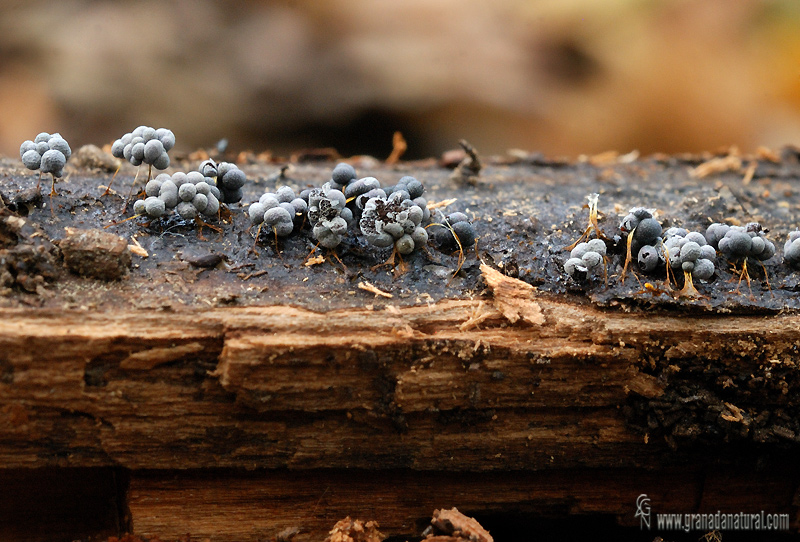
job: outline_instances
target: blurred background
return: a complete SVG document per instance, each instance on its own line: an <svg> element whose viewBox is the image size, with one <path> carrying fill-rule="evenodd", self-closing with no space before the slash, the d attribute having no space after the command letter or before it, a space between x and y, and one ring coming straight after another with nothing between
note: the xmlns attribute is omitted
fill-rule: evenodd
<svg viewBox="0 0 800 542"><path fill-rule="evenodd" d="M0 2L0 153L16 156L20 143L42 131L60 131L75 148L87 142L103 145L142 124L172 128L183 151L212 146L227 137L232 151L248 149L286 154L301 148L334 146L342 155L369 154L383 158L391 152L392 133L399 129L409 143L406 159L438 155L465 137L485 155L518 148L565 156L604 151L678 152L708 150L735 144L745 151L800 142L800 0L350 0L221 2L214 0L154 1L26 0Z"/></svg>

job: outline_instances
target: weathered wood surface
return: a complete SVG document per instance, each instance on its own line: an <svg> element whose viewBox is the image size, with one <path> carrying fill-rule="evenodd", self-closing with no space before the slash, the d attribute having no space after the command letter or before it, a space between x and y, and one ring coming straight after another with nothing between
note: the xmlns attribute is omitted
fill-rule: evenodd
<svg viewBox="0 0 800 542"><path fill-rule="evenodd" d="M0 400L0 460L6 468L54 466L122 466L132 469L182 469L216 467L267 468L394 468L472 470L530 469L583 466L655 466L669 462L672 454L662 438L649 439L629 426L624 405L631 395L657 398L680 373L680 366L701 359L753 377L794 362L800 335L800 317L794 315L721 318L613 313L544 297L535 301L545 315L543 325L509 324L489 300L440 302L429 306L317 313L287 307L220 309L183 313L35 314L23 311L4 311L0 329L3 360ZM460 326L488 310L490 315L477 327L463 331ZM723 411L710 424L727 425ZM736 405L735 387L725 402ZM791 379L784 385L790 394L796 385Z"/></svg>

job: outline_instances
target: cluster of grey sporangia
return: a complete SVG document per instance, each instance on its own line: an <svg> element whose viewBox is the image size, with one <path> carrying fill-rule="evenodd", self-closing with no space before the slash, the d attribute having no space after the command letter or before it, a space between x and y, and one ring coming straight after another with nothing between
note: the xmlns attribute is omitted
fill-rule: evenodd
<svg viewBox="0 0 800 542"><path fill-rule="evenodd" d="M269 228L280 238L296 232L306 223L310 226L313 238L323 247L336 248L350 232L360 233L368 244L380 248L392 248L401 254L409 254L428 243L428 233L425 227L430 221L431 215L424 197L424 187L420 181L410 176L402 177L396 185L383 187L376 177L358 178L356 171L350 164L340 163L333 169L330 180L320 187L303 190L297 195L290 187L280 187L273 193L267 192L248 208L251 224ZM463 246L469 246L476 240L473 226L464 213L452 213L438 228L446 233L437 234L437 240L442 247L451 249L451 240L455 246L453 231Z"/></svg>
<svg viewBox="0 0 800 542"><path fill-rule="evenodd" d="M784 258L787 265L796 268L800 268L800 231L795 230L789 233L787 240L784 245Z"/></svg>
<svg viewBox="0 0 800 542"><path fill-rule="evenodd" d="M333 169L330 180L318 188L307 189L297 194L288 186L279 187L274 193L266 193L248 208L252 225L266 226L278 236L285 237L299 230L305 222L311 226L313 237L324 247L335 248L353 228L371 245L382 248L392 247L401 254L408 254L428 242L427 224L434 227L434 239L440 248L450 250L468 247L475 242L475 229L464 213L454 212L432 225L423 185L411 176L402 177L396 185L383 187L375 177L358 178L352 165L340 163ZM649 208L635 207L623 218L619 227L624 245L631 251L641 271L649 274L668 264L674 272L681 271L700 281L710 280L715 274L718 254L735 263L743 263L750 259L764 262L776 255L776 248L758 222L741 226L713 223L702 233L671 226L665 232ZM134 214L160 218L173 211L185 219L216 216L222 203L236 203L242 199L246 176L235 164L206 160L194 172L157 175L146 184L145 198L134 202ZM111 153L135 165L148 164L163 171L170 163L168 152L175 146L175 136L169 129L140 126L114 142ZM20 159L26 168L60 178L71 155L70 146L60 134L43 132L20 145ZM586 277L606 262L608 244L600 238L575 245L564 265L565 271L574 278ZM783 258L786 265L800 269L800 231L792 231L785 242Z"/></svg>
<svg viewBox="0 0 800 542"><path fill-rule="evenodd" d="M716 251L714 247L708 243L703 234L696 232L690 232L683 228L672 227L666 230L663 235L662 249L658 253L659 260L668 261L672 270L690 273L693 278L703 281L709 280L715 274ZM642 255L640 251L640 263Z"/></svg>
<svg viewBox="0 0 800 542"><path fill-rule="evenodd" d="M226 163L216 164L212 159L201 163L198 171L161 174L152 179L148 179L145 189L145 198L135 201L133 208L135 214L155 219L161 218L175 212L183 219L190 220L201 216L214 217L218 213L221 203L231 203L241 200L242 194L241 188L245 184L246 178L243 172L233 164ZM175 136L171 130L164 128L157 129L143 125L117 139L112 145L111 152L115 157L127 160L134 166L147 164L159 170L164 170L171 164L168 152L175 146Z"/></svg>
<svg viewBox="0 0 800 542"><path fill-rule="evenodd" d="M308 209L308 201L296 196L294 190L287 186L281 186L274 193L268 192L264 193L257 202L250 205L248 212L251 224L261 226L263 225L272 230L278 237L286 237L302 224L302 219Z"/></svg>
<svg viewBox="0 0 800 542"><path fill-rule="evenodd" d="M71 155L71 149L66 140L58 133L50 134L45 131L36 136L34 140L25 140L20 147L20 158L26 168L34 171L38 170L42 173L51 173L55 179L63 176L63 169Z"/></svg>
<svg viewBox="0 0 800 542"><path fill-rule="evenodd" d="M730 260L738 260L748 258L765 261L773 257L776 252L774 244L766 238L766 234L759 223L753 222L743 226L731 226L720 223L714 223L709 226L705 236L709 244L716 248Z"/></svg>
<svg viewBox="0 0 800 542"><path fill-rule="evenodd" d="M454 212L433 224L422 183L414 177L404 175L395 185L383 186L376 177L358 178L356 171L350 164L340 163L332 171L330 180L319 187L304 190L297 195L289 186L281 186L273 193L267 192L249 206L248 213L252 225L265 227L279 237L286 237L299 230L307 223L315 240L323 247L334 248L351 232L362 235L367 244L379 248L388 248L405 255L427 245L429 240L427 228L432 226L437 245L444 250L464 250L475 242L475 230L468 217L462 212ZM159 174L146 183L144 197L134 202L134 214L156 219L175 213L185 220L216 216L222 204L236 203L242 199L246 176L235 164L206 160L200 164L198 171ZM166 169L170 163L168 152L175 146L175 136L169 129L140 126L113 142L111 150L113 155L137 166L147 164L159 170ZM71 151L66 141L58 134L41 133L32 141L25 141L20 148L20 157L26 167L60 177Z"/></svg>
<svg viewBox="0 0 800 542"><path fill-rule="evenodd" d="M635 207L620 222L617 243L612 240L593 239L576 245L565 262L564 269L573 278L585 278L607 260L607 247L617 244L625 248L637 262L640 270L646 274L668 267L674 272L681 272L703 282L712 279L717 269L718 255L735 264L743 264L748 260L764 262L776 255L776 248L760 224L755 222L742 226L714 223L710 224L704 233L673 226L664 231L661 224L654 216L654 211L643 207ZM800 268L800 231L790 232L784 247L784 262L791 267Z"/></svg>
<svg viewBox="0 0 800 542"><path fill-rule="evenodd" d="M585 274L601 266L606 255L606 245L604 241L600 239L593 239L589 241L577 244L572 250L570 254L570 258L564 264L565 271L571 276L576 276L579 274Z"/></svg>
<svg viewBox="0 0 800 542"><path fill-rule="evenodd" d="M194 171L189 173L177 172L172 175L161 174L148 182L145 188L146 199L139 199L134 204L134 213L156 219L161 217L173 210L185 220L195 219L202 214L209 217L214 217L219 210L221 194L218 188L213 184L208 182L208 178L198 171Z"/></svg>
<svg viewBox="0 0 800 542"><path fill-rule="evenodd" d="M234 164L227 162L220 162L218 165L213 159L208 159L200 164L198 170L208 179L213 180L220 192L220 201L227 204L236 203L242 200L243 194L242 188L246 182L246 174Z"/></svg>
<svg viewBox="0 0 800 542"><path fill-rule="evenodd" d="M113 143L111 150L113 155L118 158L128 160L133 166L139 166L144 163L150 165L158 170L163 170L170 166L170 159L167 153L175 146L175 136L171 130L164 128L156 129L141 125L131 132L124 135Z"/></svg>
<svg viewBox="0 0 800 542"><path fill-rule="evenodd" d="M160 218L174 211L183 219L189 220L204 216L210 218L217 216L221 203L234 203L241 198L241 189L246 181L246 176L236 165L228 163L215 164L211 159L201 164L200 171L185 172L177 172L171 175L164 173L147 182L145 189L145 199L137 200L134 204L134 214L144 215L154 219Z"/></svg>

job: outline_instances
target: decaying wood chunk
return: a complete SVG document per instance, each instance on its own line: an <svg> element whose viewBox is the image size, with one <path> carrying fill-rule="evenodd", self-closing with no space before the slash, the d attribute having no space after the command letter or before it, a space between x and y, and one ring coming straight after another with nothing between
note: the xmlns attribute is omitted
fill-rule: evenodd
<svg viewBox="0 0 800 542"><path fill-rule="evenodd" d="M640 396L652 399L658 397L664 393L664 385L658 381L658 379L648 374L642 373L637 370L630 370L631 376L626 385L627 390Z"/></svg>
<svg viewBox="0 0 800 542"><path fill-rule="evenodd" d="M325 542L380 542L386 537L378 529L379 526L377 522L371 521L364 522L358 519L354 520L348 516L335 524Z"/></svg>
<svg viewBox="0 0 800 542"><path fill-rule="evenodd" d="M611 235L620 223L610 210L639 204L657 207L674 222L697 229L711 220L746 220L751 213L775 231L776 242L796 225L780 209L797 209L800 168L794 153L789 162L758 161L749 186L743 186L740 170L710 171L712 181L689 179L684 158L623 161L608 154L601 165L545 162L532 156L510 165L488 162L478 186L455 185L443 170L401 164L394 170L368 165L382 180L396 178L399 169L423 179L430 198L473 213L479 242L456 277L429 270L455 268L461 257L435 249L408 257L409 272L398 277L371 268L386 256L347 246L341 269L326 259L308 259L308 233L281 242L267 257L251 257L245 213L235 213L219 235L201 239L188 225L177 225L178 237L137 220L117 223L113 231L128 239L139 238L147 254L122 282L100 286L64 272L49 296L31 296L39 284L24 273L43 274L47 262L63 270L55 245L45 249L47 259L30 259L83 213L83 223L98 229L119 219L120 197L103 195L96 175L73 178L75 191L58 195L52 208L32 205L26 218L0 211L0 247L6 251L7 306L0 311L0 462L4 470L110 466L130 474L125 504L137 533L191 534L227 542L267 539L291 524L302 528L296 542L322 541L334 520L358 512L379 518L386 531L411 536L442 501L477 515L508 508L534 515L553 510L554 503L571 514L604 514L633 521L631 505L642 491L677 512L759 505L773 511L790 509L800 474L772 475L770 485L734 451L751 448L763 457L797 450L800 427L798 364L798 274L777 261L767 264L773 292L753 286L754 300L736 291L729 271L721 267L716 281L702 286L709 299L688 303L616 278L622 259L618 252L609 263L608 283L596 276L582 283L566 277L562 263L586 219L580 205L599 182L642 187L605 192L599 229ZM374 542L378 525L348 520L330 535L330 542ZM491 541L467 521L444 520L456 509L437 512L450 531L431 540ZM217 260L176 261L178 243L227 258L225 264ZM295 186L328 179L329 167L299 165ZM37 180L10 172L10 190L29 190ZM266 178L275 164L248 165L248 176ZM357 487L351 479L354 468L369 473ZM264 186L252 184L244 199L253 201ZM358 288L368 282L392 298ZM694 510L685 509L686 495L698 496ZM663 470L680 462L696 470ZM720 469L716 485L707 465ZM374 514L359 507L376 502Z"/></svg>
<svg viewBox="0 0 800 542"><path fill-rule="evenodd" d="M431 523L435 528L439 529L445 533L455 537L465 539L471 542L493 542L493 537L473 518L467 516L460 512L455 507L449 510L434 510L433 517Z"/></svg>
<svg viewBox="0 0 800 542"><path fill-rule="evenodd" d="M59 244L65 263L70 270L76 274L103 280L115 280L125 276L131 264L131 254L125 239L116 235L95 229L86 230L68 227L65 230L66 236Z"/></svg>

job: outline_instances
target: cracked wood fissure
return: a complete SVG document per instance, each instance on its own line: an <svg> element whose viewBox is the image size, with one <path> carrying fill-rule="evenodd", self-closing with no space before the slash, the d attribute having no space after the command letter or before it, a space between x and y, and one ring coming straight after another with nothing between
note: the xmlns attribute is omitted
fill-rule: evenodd
<svg viewBox="0 0 800 542"><path fill-rule="evenodd" d="M630 428L621 409L630 394L656 399L663 391L664 381L643 372L645 352L669 360L701 359L735 341L742 345L767 343L776 359L797 346L800 317L788 315L766 317L700 317L615 313L543 297L534 300L543 317L542 325L511 324L490 301L444 301L425 306L337 311L322 314L284 306L179 312L56 313L3 310L0 322L0 463L6 468L54 466L120 466L132 469L261 468L383 468L497 470L566 467L653 467L669 455L663 441L647 444L643 434ZM729 363L749 364L745 357Z"/></svg>

